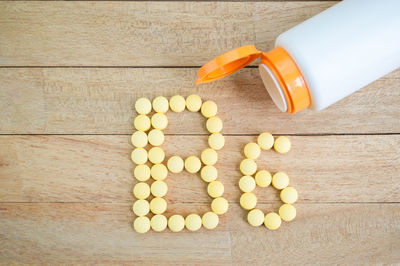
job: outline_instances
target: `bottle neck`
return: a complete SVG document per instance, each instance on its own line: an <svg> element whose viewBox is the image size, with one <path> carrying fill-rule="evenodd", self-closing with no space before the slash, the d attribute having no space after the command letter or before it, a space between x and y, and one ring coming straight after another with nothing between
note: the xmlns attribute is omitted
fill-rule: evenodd
<svg viewBox="0 0 400 266"><path fill-rule="evenodd" d="M310 106L311 102L309 91L302 75L296 64L287 52L282 47L276 47L270 51L261 55L261 61L259 67L260 74L267 90L274 102L281 111L289 113L294 113L307 108Z"/></svg>

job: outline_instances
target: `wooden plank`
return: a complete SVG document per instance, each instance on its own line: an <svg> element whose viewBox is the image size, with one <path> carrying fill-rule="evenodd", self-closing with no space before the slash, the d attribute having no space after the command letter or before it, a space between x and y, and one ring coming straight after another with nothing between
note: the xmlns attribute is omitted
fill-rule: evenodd
<svg viewBox="0 0 400 266"><path fill-rule="evenodd" d="M0 136L0 202L133 202L132 187L135 182L132 175L134 166L130 159L131 146L129 142L129 136ZM260 169L265 169L272 172L285 171L291 179L291 184L299 190L299 202L400 202L400 185L398 181L400 170L400 135L383 136L291 136L292 150L287 155L280 155L272 151L265 151L257 161ZM219 152L219 160L216 166L219 170L219 179L225 186L225 196L231 202L237 202L239 198L238 180L241 176L237 167L243 158L242 151L245 144L257 138L250 136L227 136L225 148ZM206 193L206 184L201 181L198 175L183 174L171 174L167 179L169 190L167 199L169 203L180 202L212 202ZM190 155L200 155L200 151L207 146L207 136L167 136L163 146L168 157L178 154L184 158ZM279 198L277 191L271 188L263 189L257 188L256 192L260 202L278 202Z"/></svg>
<svg viewBox="0 0 400 266"><path fill-rule="evenodd" d="M400 259L400 204L296 204L297 216L295 220L289 223L284 223L279 230L272 232L263 227L255 228L249 226L245 220L246 212L236 204L232 204L228 213L221 217L219 226L213 232L202 229L194 234L185 230L179 233L172 233L168 230L162 233L150 232L141 236L134 232L131 226L134 217L130 209L130 204L45 203L0 203L0 234L2 241L0 252L1 261L6 264L15 263L82 263L87 264L92 263L179 264L253 264L291 264L295 262L299 264L383 264L398 263ZM171 206L173 212L185 215L191 212L198 212L202 205L184 203ZM274 206L263 204L258 206L265 211L273 210Z"/></svg>
<svg viewBox="0 0 400 266"><path fill-rule="evenodd" d="M196 93L204 98L213 100L218 104L219 114L224 122L223 133L228 134L255 134L265 130L280 134L371 133L400 133L400 69L394 72L321 112L305 111L293 115L280 112L267 94L258 73L258 69L245 69L223 80L195 87L194 82L196 69L163 68L147 69L105 69L101 68L89 69L74 68L70 69L38 69L0 69L0 133L6 134L130 134L133 130L132 120L136 115L133 106L136 99L143 96L151 98L161 95L169 97L178 94L185 96ZM165 132L171 134L205 134L204 120L200 115L187 112L176 114L169 112L170 123Z"/></svg>
<svg viewBox="0 0 400 266"><path fill-rule="evenodd" d="M247 44L256 44L260 50L272 49L275 38L282 32L331 6L337 2L267 2L263 3L221 2L165 2L161 5L157 2L91 2L62 2L52 1L45 4L41 2L25 2L4 1L0 2L0 65L9 66L82 66L197 66L206 62L220 53Z"/></svg>

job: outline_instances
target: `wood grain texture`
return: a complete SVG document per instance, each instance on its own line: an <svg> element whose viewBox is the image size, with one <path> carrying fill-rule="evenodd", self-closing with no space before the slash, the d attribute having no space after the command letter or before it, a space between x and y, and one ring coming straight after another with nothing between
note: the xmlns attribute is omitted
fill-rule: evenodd
<svg viewBox="0 0 400 266"><path fill-rule="evenodd" d="M0 136L0 202L133 202L132 187L135 182L132 174L134 165L130 160L130 153L133 149L129 143L129 136ZM298 189L300 196L299 202L400 202L400 184L398 180L400 173L400 135L392 136L301 136L291 137L292 149L287 155L280 155L273 151L265 151L257 161L260 169L265 169L272 172L281 171L287 172L291 179L291 184ZM242 151L245 144L257 138L250 136L227 136L225 148L219 152L219 160L216 166L219 170L219 179L225 186L225 195L230 202L237 202L240 196L238 181L241 175L237 167L243 158ZM206 185L201 181L199 175L181 174L171 174L167 180L169 187L168 202L211 202L206 192ZM207 145L207 136L167 136L163 146L168 157L178 154L184 158L191 155L198 155ZM260 202L277 202L279 198L275 189L256 189Z"/></svg>
<svg viewBox="0 0 400 266"><path fill-rule="evenodd" d="M2 241L0 256L4 264L17 263L109 263L164 264L184 265L191 264L246 264L257 265L308 264L394 264L400 262L400 204L296 204L298 214L295 221L283 224L279 230L272 232L263 227L255 228L249 226L245 219L246 212L235 203L231 204L229 212L221 218L219 226L213 232L202 229L194 234L187 231L176 233L168 231L161 233L150 232L143 235L136 234L131 227L134 216L130 210L131 204L49 203L0 203L0 234ZM171 205L166 216L176 213L186 214L198 211L203 205L186 203ZM258 206L265 211L275 210L275 206L264 204Z"/></svg>
<svg viewBox="0 0 400 266"><path fill-rule="evenodd" d="M147 69L113 69L107 68L83 69L79 68L65 69L31 69L0 69L0 134L130 134L133 130L133 118L137 115L133 107L136 99L140 97L154 98L160 94L168 97L178 94L185 96L195 93L208 100L213 100L218 104L219 114L224 121L224 134L256 134L265 130L280 134L371 133L400 133L400 69L394 72L321 112L315 112L307 110L292 115L280 112L272 102L263 85L257 69L243 69L238 73L216 82L198 86L194 85L196 69L163 68ZM170 124L165 132L171 134L205 134L204 119L187 111L180 114L169 113Z"/></svg>

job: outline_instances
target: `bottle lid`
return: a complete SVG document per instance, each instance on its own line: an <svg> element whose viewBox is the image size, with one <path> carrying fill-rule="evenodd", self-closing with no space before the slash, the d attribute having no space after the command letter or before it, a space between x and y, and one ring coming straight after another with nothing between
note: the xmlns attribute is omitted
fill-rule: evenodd
<svg viewBox="0 0 400 266"><path fill-rule="evenodd" d="M251 45L247 45L229 51L215 58L204 65L198 70L196 84L205 83L213 81L229 75L246 66L252 62L260 56L261 52L257 50L255 46Z"/></svg>

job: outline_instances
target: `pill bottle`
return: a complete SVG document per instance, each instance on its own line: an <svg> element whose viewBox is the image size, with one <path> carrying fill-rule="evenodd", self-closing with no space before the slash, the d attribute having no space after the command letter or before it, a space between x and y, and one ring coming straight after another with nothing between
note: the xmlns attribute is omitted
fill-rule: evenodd
<svg viewBox="0 0 400 266"><path fill-rule="evenodd" d="M256 59L260 57L259 71L264 84L273 101L282 112L294 113L307 108L317 111L323 109L392 71L400 67L400 0L345 0L279 35L275 44L275 48L267 52L261 52L251 45L241 47L230 51L212 60L204 65L198 70L196 84L213 81L226 76L246 66Z"/></svg>

